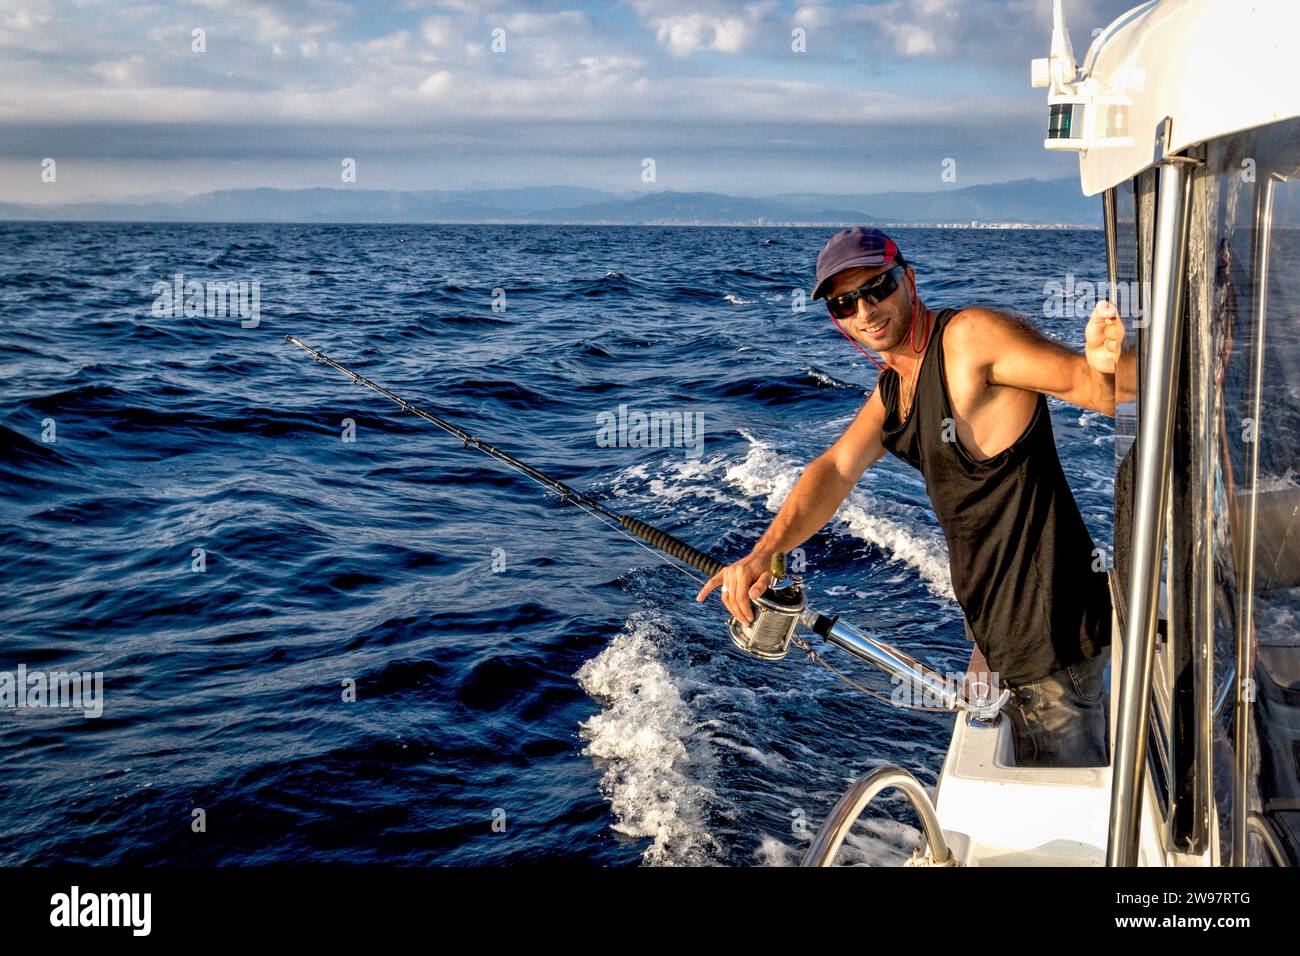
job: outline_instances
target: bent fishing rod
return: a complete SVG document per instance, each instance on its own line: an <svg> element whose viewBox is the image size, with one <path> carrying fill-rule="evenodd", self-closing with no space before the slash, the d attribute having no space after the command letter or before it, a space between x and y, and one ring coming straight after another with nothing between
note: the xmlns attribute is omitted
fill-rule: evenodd
<svg viewBox="0 0 1300 956"><path fill-rule="evenodd" d="M800 576L787 574L785 555L777 555L772 564L772 584L752 603L755 613L752 626L732 616L727 624L731 640L742 652L768 661L785 658L792 641L812 658L861 691L879 699L891 700L854 682L821 659L817 652L794 632L800 624L824 640L906 684L925 699L941 703L940 708L901 704L915 710L965 710L976 720L994 720L1009 696L1007 689L994 697L988 684L973 683L970 697L962 686L887 643L871 637L837 615L826 615L808 606ZM632 516L615 512L595 500L464 430L444 418L410 402L296 338L286 334L285 341L309 353L317 363L334 368L358 384L396 403L404 413L417 416L460 440L465 448L480 451L559 495L561 502L571 504L643 547L647 545L711 577L727 566L721 561Z"/></svg>

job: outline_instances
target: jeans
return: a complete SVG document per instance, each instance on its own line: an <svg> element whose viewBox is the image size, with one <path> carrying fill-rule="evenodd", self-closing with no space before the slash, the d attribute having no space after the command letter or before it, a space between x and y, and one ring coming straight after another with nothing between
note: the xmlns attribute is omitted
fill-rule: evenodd
<svg viewBox="0 0 1300 956"><path fill-rule="evenodd" d="M1111 657L1108 647L1091 659L1069 665L1042 678L1016 685L1006 684L1012 695L1005 708L1011 720L1017 765L1048 767L1094 767L1108 765L1107 702L1105 698L1104 670Z"/></svg>

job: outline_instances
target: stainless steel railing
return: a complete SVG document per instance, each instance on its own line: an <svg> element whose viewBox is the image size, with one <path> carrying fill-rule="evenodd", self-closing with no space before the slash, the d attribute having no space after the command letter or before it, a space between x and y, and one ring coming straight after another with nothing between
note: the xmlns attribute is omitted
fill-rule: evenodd
<svg viewBox="0 0 1300 956"><path fill-rule="evenodd" d="M801 867L821 867L833 865L834 859L852 827L871 800L882 791L896 787L907 796L921 820L923 829L934 865L951 866L956 865L942 833L934 806L925 788L915 776L899 767L890 766L876 769L859 779L838 801L801 862Z"/></svg>

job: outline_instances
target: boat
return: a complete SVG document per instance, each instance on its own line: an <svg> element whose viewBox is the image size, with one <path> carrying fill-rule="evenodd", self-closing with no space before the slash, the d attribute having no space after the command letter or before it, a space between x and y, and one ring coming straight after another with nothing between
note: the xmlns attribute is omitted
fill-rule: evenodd
<svg viewBox="0 0 1300 956"><path fill-rule="evenodd" d="M1136 363L1117 377L1114 535L1109 579L1113 606L1111 659L1105 675L1111 762L1102 767L1048 768L1016 766L1009 717L998 709L959 709L937 784L929 789L906 767L880 767L855 782L833 808L802 859L805 866L831 866L844 839L874 797L887 789L905 793L921 821L923 837L908 866L1291 866L1300 860L1300 90L1289 70L1290 46L1300 34L1300 5L1291 0L1154 0L1134 7L1096 34L1081 64L1075 60L1061 0L1054 0L1050 55L1031 64L1031 85L1048 90L1047 150L1077 152L1081 190L1102 202L1110 290L1132 290L1127 307ZM987 671L976 649L969 672Z"/></svg>

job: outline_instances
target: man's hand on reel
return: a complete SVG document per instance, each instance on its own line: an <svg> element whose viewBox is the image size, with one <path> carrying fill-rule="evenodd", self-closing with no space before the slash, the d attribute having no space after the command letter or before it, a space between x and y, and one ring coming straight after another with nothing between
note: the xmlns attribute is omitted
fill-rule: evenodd
<svg viewBox="0 0 1300 956"><path fill-rule="evenodd" d="M697 596L696 602L703 601L713 590L721 585L721 598L728 611L746 626L753 625L754 617L750 601L762 595L771 583L771 554L751 552L748 556L724 568L708 581Z"/></svg>

